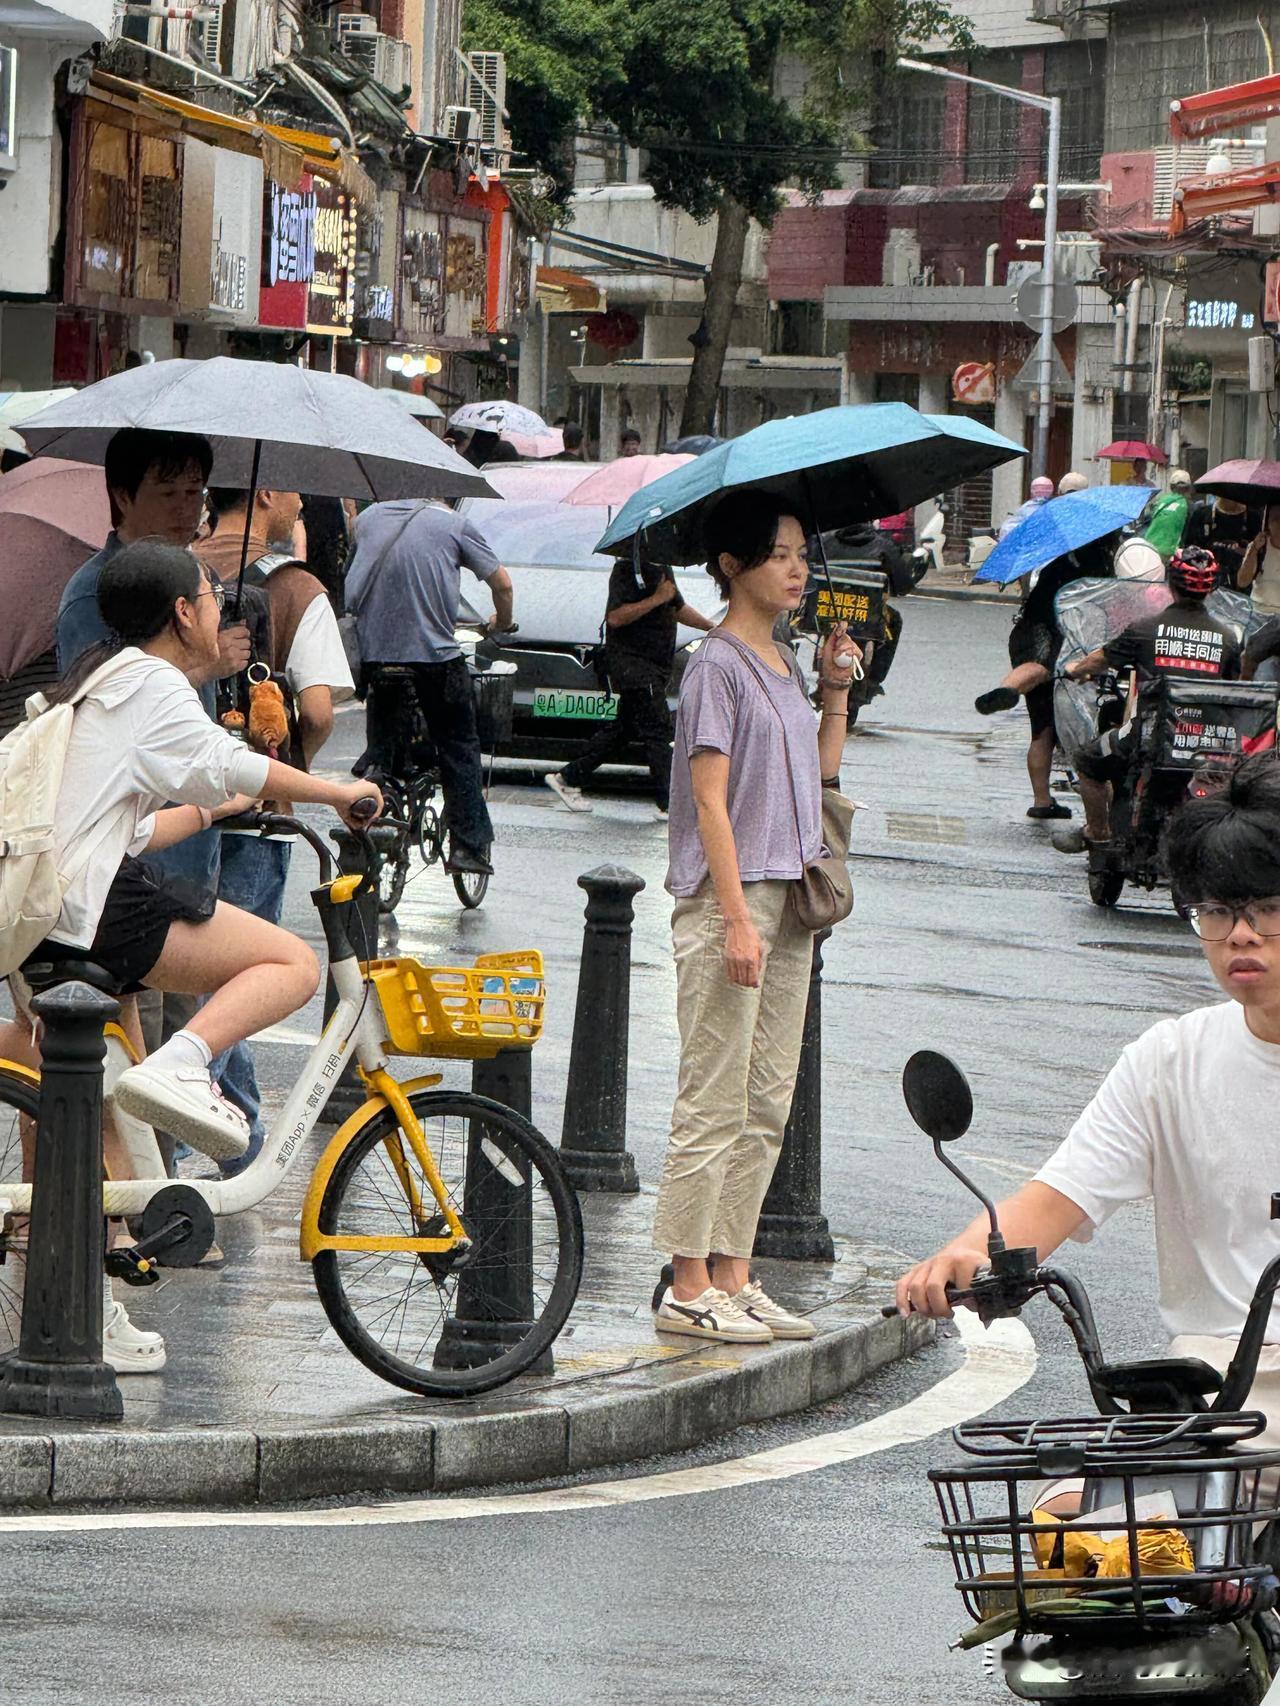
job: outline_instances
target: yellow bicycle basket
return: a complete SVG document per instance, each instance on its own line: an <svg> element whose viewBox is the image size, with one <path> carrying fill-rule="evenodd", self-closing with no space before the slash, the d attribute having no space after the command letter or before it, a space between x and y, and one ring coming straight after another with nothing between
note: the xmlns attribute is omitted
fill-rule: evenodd
<svg viewBox="0 0 1280 1706"><path fill-rule="evenodd" d="M542 955L531 951L479 956L471 967L430 967L408 958L369 961L366 969L377 993L385 1020L387 1048L395 1054L452 1058L491 1058L503 1049L532 1047L541 1034L545 999Z"/></svg>

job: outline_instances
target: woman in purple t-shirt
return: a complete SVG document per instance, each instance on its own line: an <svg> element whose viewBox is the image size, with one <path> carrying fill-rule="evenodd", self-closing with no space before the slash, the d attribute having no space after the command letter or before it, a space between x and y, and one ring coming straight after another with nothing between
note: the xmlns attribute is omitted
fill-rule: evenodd
<svg viewBox="0 0 1280 1706"><path fill-rule="evenodd" d="M840 627L828 637L820 658L821 718L817 722L795 659L772 639L777 618L800 607L808 582L804 527L775 497L749 488L722 498L705 524L708 570L729 602L728 614L695 653L682 682L673 753L668 888L676 898L673 927L681 1053L678 1091L657 1206L654 1245L674 1257L674 1280L656 1299L658 1329L737 1343L811 1337L813 1326L770 1300L748 1272L759 1214L781 1147L798 1069L813 940L787 903L792 884L821 850L821 780L837 776L847 730L847 693L859 652Z"/></svg>

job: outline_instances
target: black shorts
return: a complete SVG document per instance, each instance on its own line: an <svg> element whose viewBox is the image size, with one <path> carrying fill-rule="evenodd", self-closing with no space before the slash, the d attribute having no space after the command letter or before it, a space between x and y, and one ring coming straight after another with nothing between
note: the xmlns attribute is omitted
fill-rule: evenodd
<svg viewBox="0 0 1280 1706"><path fill-rule="evenodd" d="M170 926L174 921L206 922L213 914L217 896L189 881L170 876L144 859L125 858L110 887L92 946L85 949L48 940L30 955L26 964L82 960L102 966L120 983L123 993L138 993L162 953Z"/></svg>
<svg viewBox="0 0 1280 1706"><path fill-rule="evenodd" d="M1031 620L1020 614L1011 628L1008 643L1008 653L1012 667L1035 663L1051 669L1061 647L1061 637L1051 625Z"/></svg>
<svg viewBox="0 0 1280 1706"><path fill-rule="evenodd" d="M1034 739L1045 732L1054 729L1054 685L1051 680L1032 689L1025 694L1025 702L1030 721L1032 738Z"/></svg>

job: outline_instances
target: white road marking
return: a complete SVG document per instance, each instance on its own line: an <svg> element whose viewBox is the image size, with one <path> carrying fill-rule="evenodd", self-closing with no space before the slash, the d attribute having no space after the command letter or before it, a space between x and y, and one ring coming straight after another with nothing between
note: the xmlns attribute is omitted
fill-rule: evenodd
<svg viewBox="0 0 1280 1706"><path fill-rule="evenodd" d="M1031 1333L1018 1321L999 1322L986 1332L968 1310L956 1316L966 1357L960 1369L904 1405L849 1428L722 1462L639 1477L522 1493L430 1498L300 1511L258 1510L224 1512L192 1510L0 1515L0 1533L94 1532L103 1530L234 1527L333 1528L453 1521L548 1512L594 1510L727 1490L759 1482L786 1479L920 1441L992 1409L1029 1381L1037 1363Z"/></svg>

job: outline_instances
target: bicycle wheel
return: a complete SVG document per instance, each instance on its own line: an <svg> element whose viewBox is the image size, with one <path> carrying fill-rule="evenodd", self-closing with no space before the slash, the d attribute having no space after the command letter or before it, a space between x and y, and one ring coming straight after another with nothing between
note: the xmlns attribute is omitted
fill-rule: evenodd
<svg viewBox="0 0 1280 1706"><path fill-rule="evenodd" d="M383 821L398 831L393 845L385 851L379 869L379 884L378 901L380 915L392 914L402 897L409 870L409 850L410 842L406 803L398 785L390 781L381 783L384 805Z"/></svg>
<svg viewBox="0 0 1280 1706"><path fill-rule="evenodd" d="M456 872L451 873L452 880L456 895L464 908L468 910L478 908L484 900L489 882L488 873Z"/></svg>
<svg viewBox="0 0 1280 1706"><path fill-rule="evenodd" d="M38 1110L39 1088L26 1079L0 1067L0 1198L6 1184L24 1182L23 1140L30 1146L34 1144L34 1121ZM27 1216L21 1215L14 1222L6 1217L5 1257L0 1266L0 1355L17 1344L26 1269L27 1239Z"/></svg>
<svg viewBox="0 0 1280 1706"><path fill-rule="evenodd" d="M434 805L429 800L424 802L419 813L417 838L419 851L425 865L429 867L442 859L444 851L444 834L440 817Z"/></svg>
<svg viewBox="0 0 1280 1706"><path fill-rule="evenodd" d="M501 1104L465 1093L419 1090L410 1097L447 1193L472 1242L468 1251L428 1254L384 1249L321 1251L313 1260L313 1276L324 1310L338 1335L365 1367L398 1387L430 1397L464 1397L491 1390L534 1366L561 1330L577 1295L584 1255L579 1202L552 1147L529 1123ZM321 1200L318 1222L321 1234L388 1238L443 1235L444 1223L429 1185L389 1109L382 1109L355 1133L339 1157ZM425 1209L415 1217L392 1154L404 1162L410 1186Z"/></svg>

